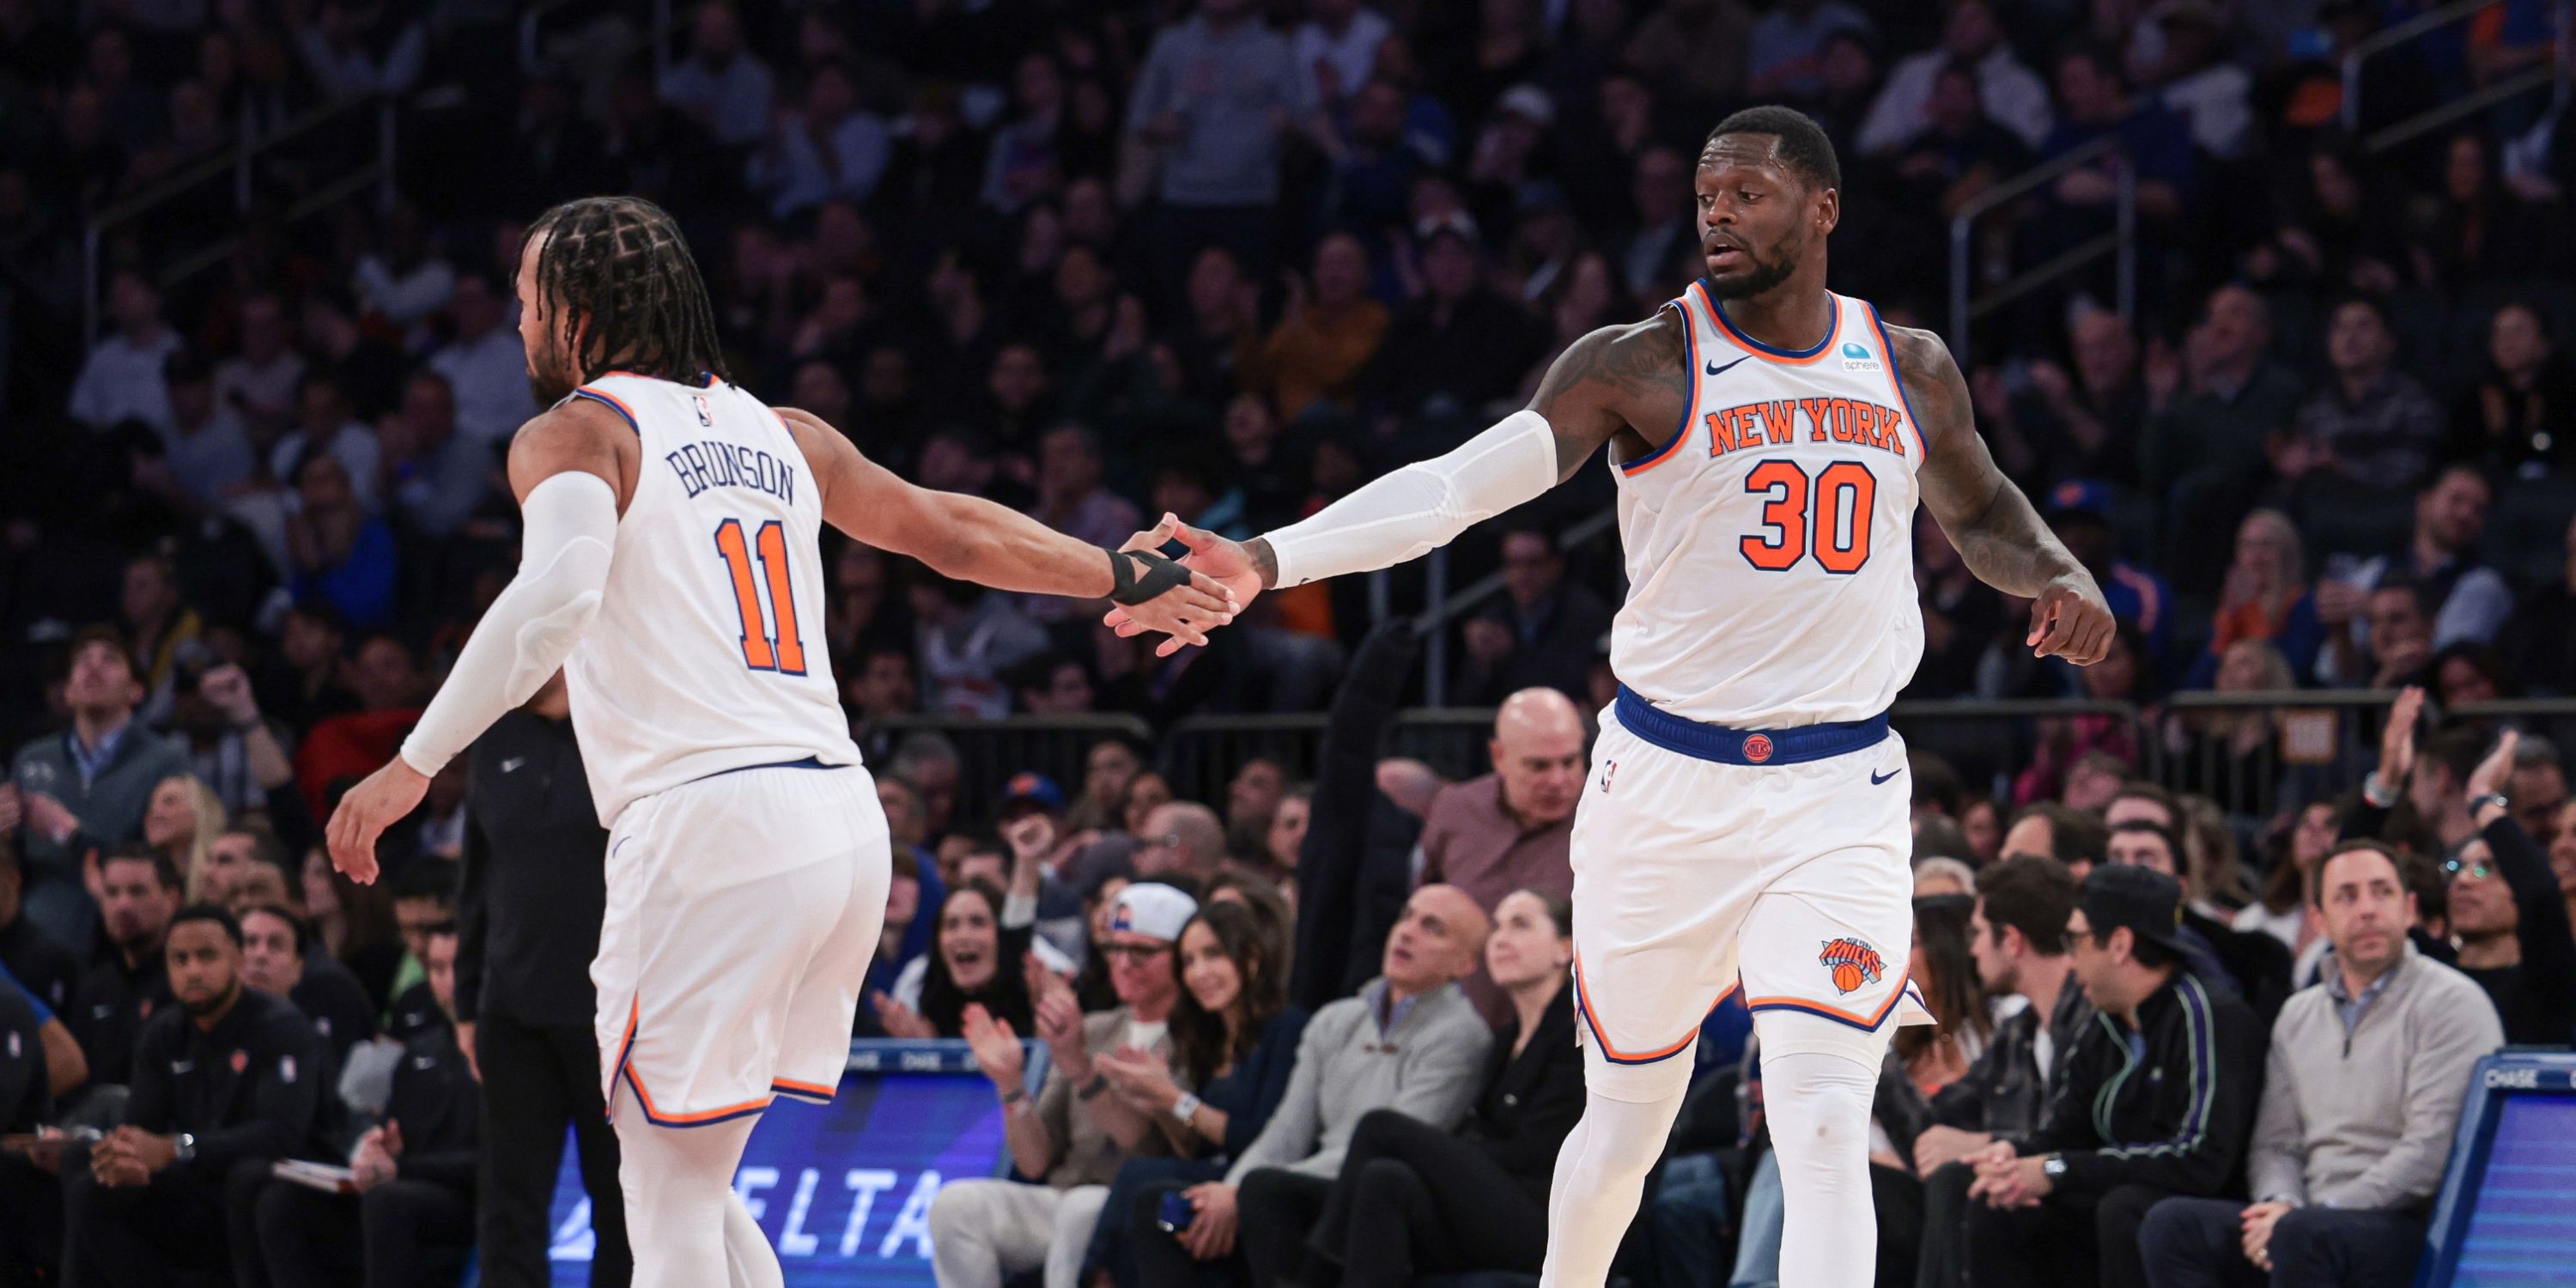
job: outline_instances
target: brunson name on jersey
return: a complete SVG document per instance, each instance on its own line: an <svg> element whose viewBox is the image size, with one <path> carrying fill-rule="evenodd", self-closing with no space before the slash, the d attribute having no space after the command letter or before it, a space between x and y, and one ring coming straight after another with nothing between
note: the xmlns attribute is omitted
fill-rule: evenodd
<svg viewBox="0 0 2576 1288"><path fill-rule="evenodd" d="M1909 454L1908 438L1899 409L1842 397L1808 397L1747 403L1707 413L1704 418L1709 431L1711 457L1742 449L1792 444L1803 434L1806 441L1844 443L1878 448L1902 457Z"/></svg>
<svg viewBox="0 0 2576 1288"><path fill-rule="evenodd" d="M678 476L691 500L710 487L746 487L768 493L792 505L796 472L788 460L741 444L706 439L666 454L665 459Z"/></svg>

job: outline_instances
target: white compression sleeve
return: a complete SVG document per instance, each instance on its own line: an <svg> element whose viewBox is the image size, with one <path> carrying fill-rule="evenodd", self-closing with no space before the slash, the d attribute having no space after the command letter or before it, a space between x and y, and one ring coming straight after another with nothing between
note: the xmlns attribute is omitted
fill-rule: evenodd
<svg viewBox="0 0 2576 1288"><path fill-rule="evenodd" d="M435 774L503 714L528 700L562 664L598 610L608 577L618 518L614 491L600 476L576 469L549 476L530 491L523 505L525 532L518 571L472 632L446 679L401 748L401 759L423 775Z"/></svg>
<svg viewBox="0 0 2576 1288"><path fill-rule="evenodd" d="M1542 495L1558 481L1557 450L1550 424L1536 412L1525 410L1508 417L1446 455L1408 465L1359 488L1309 518L1265 535L1276 562L1276 586L1285 587L1406 562L1450 541L1469 526Z"/></svg>

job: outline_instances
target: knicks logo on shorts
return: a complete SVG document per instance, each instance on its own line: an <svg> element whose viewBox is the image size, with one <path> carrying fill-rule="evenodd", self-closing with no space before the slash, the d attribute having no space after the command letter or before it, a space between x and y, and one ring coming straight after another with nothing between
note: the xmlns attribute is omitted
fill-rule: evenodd
<svg viewBox="0 0 2576 1288"><path fill-rule="evenodd" d="M1833 983L1840 993L1848 994L1868 984L1880 983L1884 970L1884 961L1879 951L1861 940L1849 936L1826 941L1818 959L1826 968Z"/></svg>
<svg viewBox="0 0 2576 1288"><path fill-rule="evenodd" d="M1746 761L1756 764L1767 762L1773 754L1774 748L1772 741L1765 735L1757 733L1746 738L1742 745L1742 754Z"/></svg>

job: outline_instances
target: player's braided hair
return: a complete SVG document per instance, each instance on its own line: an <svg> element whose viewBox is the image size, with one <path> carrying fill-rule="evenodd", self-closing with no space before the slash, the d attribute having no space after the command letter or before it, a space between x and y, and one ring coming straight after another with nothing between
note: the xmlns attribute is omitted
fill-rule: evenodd
<svg viewBox="0 0 2576 1288"><path fill-rule="evenodd" d="M529 238L546 237L536 266L539 318L550 305L558 309L553 323L584 380L604 371L618 370L694 384L704 372L728 379L705 282L675 220L656 204L637 197L612 196L576 199L548 209L529 229ZM585 334L575 337L574 319L583 319Z"/></svg>

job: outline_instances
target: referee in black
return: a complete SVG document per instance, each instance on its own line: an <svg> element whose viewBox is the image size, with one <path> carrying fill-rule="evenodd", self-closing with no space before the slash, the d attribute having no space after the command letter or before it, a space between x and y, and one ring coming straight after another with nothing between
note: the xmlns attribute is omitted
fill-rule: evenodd
<svg viewBox="0 0 2576 1288"><path fill-rule="evenodd" d="M483 1120L477 1225L482 1281L489 1288L545 1288L549 1283L550 1207L568 1124L574 1131L597 1239L590 1282L595 1288L627 1288L632 1270L618 1176L619 1151L601 1093L601 1059L593 1029L595 990L589 976L604 910L606 833L598 821L572 728L564 678L559 672L524 707L501 718L470 748L456 996L459 1044L477 1064L482 1081Z"/></svg>

